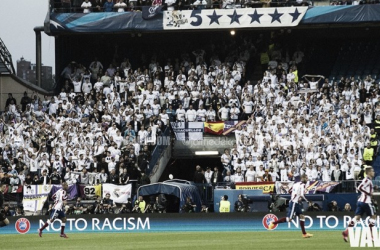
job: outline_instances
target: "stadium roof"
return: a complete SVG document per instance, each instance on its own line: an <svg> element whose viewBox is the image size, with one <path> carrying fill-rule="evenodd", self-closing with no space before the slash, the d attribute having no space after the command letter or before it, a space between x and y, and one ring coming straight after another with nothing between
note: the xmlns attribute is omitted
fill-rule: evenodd
<svg viewBox="0 0 380 250"><path fill-rule="evenodd" d="M45 31L48 35L52 35L82 33L117 33L148 32L198 30L245 29L265 28L300 27L309 27L315 25L347 25L348 28L359 24L380 24L380 5L348 5L341 6L293 7L265 8L219 9L171 11L160 11L158 9L153 13L146 13L146 8L141 12L124 12L120 13L114 12L90 13L86 14L80 13L53 13L47 16L45 23Z"/></svg>

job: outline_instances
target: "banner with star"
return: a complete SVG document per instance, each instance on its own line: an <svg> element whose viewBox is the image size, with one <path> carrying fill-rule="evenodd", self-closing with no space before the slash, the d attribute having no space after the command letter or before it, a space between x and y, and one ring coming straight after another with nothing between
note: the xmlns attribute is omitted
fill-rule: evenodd
<svg viewBox="0 0 380 250"><path fill-rule="evenodd" d="M164 11L163 29L168 30L197 29L217 29L224 28L228 29L235 28L264 27L289 27L296 26L300 23L308 8L306 7L283 7L279 8L248 8L238 9L196 10L172 11Z"/></svg>

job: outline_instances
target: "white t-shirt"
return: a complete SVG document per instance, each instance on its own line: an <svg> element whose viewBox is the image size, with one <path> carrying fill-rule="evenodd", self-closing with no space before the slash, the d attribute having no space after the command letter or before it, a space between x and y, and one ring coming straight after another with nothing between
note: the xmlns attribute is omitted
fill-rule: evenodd
<svg viewBox="0 0 380 250"><path fill-rule="evenodd" d="M240 111L239 109L235 107L236 108L231 108L231 119L238 119Z"/></svg>
<svg viewBox="0 0 380 250"><path fill-rule="evenodd" d="M104 84L103 83L103 82L96 82L94 85L94 87L97 93L98 91L99 93L101 86L102 88Z"/></svg>
<svg viewBox="0 0 380 250"><path fill-rule="evenodd" d="M189 109L186 113L186 115L187 121L191 122L195 121L196 115L197 115L195 110L193 109Z"/></svg>
<svg viewBox="0 0 380 250"><path fill-rule="evenodd" d="M159 115L161 107L160 108L160 104L153 104L152 106L153 114L157 116Z"/></svg>
<svg viewBox="0 0 380 250"><path fill-rule="evenodd" d="M213 110L210 111L209 109L206 113L207 119L211 121L214 121L216 116L216 112Z"/></svg>
<svg viewBox="0 0 380 250"><path fill-rule="evenodd" d="M84 7L83 13L89 13L91 12L89 8L93 7L92 6L91 2L83 2L81 6L83 9Z"/></svg>
<svg viewBox="0 0 380 250"><path fill-rule="evenodd" d="M127 7L127 5L123 2L119 3L121 2L117 3L113 6L117 8L118 8L117 12L125 12L125 9L123 9Z"/></svg>
<svg viewBox="0 0 380 250"><path fill-rule="evenodd" d="M84 83L83 84L82 89L83 93L90 93L92 89L92 85L89 81L88 83L86 82Z"/></svg>
<svg viewBox="0 0 380 250"><path fill-rule="evenodd" d="M248 169L246 172L246 176L247 182L254 182L255 180L256 174L257 173L253 170Z"/></svg>
<svg viewBox="0 0 380 250"><path fill-rule="evenodd" d="M183 109L178 109L176 110L177 120L181 120L184 121L185 119L186 111Z"/></svg>
<svg viewBox="0 0 380 250"><path fill-rule="evenodd" d="M318 88L318 82L313 82L309 81L310 89L315 90Z"/></svg>
<svg viewBox="0 0 380 250"><path fill-rule="evenodd" d="M247 114L251 114L253 109L254 103L251 101L245 101L243 102L244 112Z"/></svg>
<svg viewBox="0 0 380 250"><path fill-rule="evenodd" d="M199 109L198 108L197 113L198 120L205 121L206 114L206 110L204 109Z"/></svg>
<svg viewBox="0 0 380 250"><path fill-rule="evenodd" d="M229 109L225 107L221 107L223 108L219 109L219 111L221 114L221 119L228 119L228 117Z"/></svg>
<svg viewBox="0 0 380 250"><path fill-rule="evenodd" d="M74 91L76 93L80 93L81 91L81 84L82 86L81 82L79 82L73 81Z"/></svg>

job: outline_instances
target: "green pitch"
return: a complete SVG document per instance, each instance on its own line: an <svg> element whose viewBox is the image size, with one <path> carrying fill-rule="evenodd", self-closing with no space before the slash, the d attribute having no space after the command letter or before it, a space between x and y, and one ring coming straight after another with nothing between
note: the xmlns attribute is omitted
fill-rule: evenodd
<svg viewBox="0 0 380 250"><path fill-rule="evenodd" d="M54 234L44 234L42 238L38 237L38 233L23 235L0 235L0 249L4 250L13 249L41 250L45 249L50 250L58 249L71 250L69 249L92 250L103 249L107 250L128 249L179 249L206 250L215 249L219 250L250 249L278 249L276 250L320 249L324 250L331 249L337 250L349 248L349 243L344 243L340 231L309 231L315 236L308 239L303 239L300 232L291 232L269 231L267 232L187 232L175 233L173 232L163 233L84 233L68 234L68 239L60 238L58 233Z"/></svg>

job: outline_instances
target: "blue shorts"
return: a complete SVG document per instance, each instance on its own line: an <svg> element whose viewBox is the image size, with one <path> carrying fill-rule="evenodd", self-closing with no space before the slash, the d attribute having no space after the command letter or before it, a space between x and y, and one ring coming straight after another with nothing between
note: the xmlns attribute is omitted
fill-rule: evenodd
<svg viewBox="0 0 380 250"><path fill-rule="evenodd" d="M361 217L364 213L368 216L373 216L375 213L375 209L373 205L373 204L366 203L362 202L357 202L357 207L355 213L355 215L360 215Z"/></svg>
<svg viewBox="0 0 380 250"><path fill-rule="evenodd" d="M294 215L300 216L298 215L303 214L302 208L302 204L298 203L293 203L292 200L289 204L289 206L287 214L287 218L293 218Z"/></svg>
<svg viewBox="0 0 380 250"><path fill-rule="evenodd" d="M66 217L66 216L63 210L57 210L53 209L51 212L50 217L50 219L58 219L56 218L61 219Z"/></svg>

